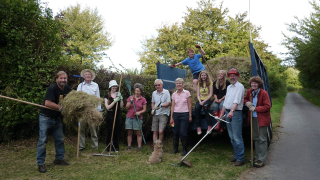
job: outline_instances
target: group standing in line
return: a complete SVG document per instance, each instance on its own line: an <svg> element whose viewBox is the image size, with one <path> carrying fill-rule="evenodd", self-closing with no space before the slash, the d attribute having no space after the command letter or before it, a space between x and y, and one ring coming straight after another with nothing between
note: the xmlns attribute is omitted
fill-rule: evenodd
<svg viewBox="0 0 320 180"><path fill-rule="evenodd" d="M215 116L222 117L225 113L226 121L230 122L227 126L228 133L234 150L233 156L230 160L236 166L240 166L244 164L244 146L242 136L242 111L244 103L252 113L255 145L256 151L254 162L254 167L261 167L265 165L265 159L267 154L266 127L270 125L270 112L271 104L269 98L268 93L262 89L263 82L260 77L253 77L248 81L251 88L244 98L244 86L238 81L240 74L236 68L230 68L227 73L223 69L218 72L216 81L212 82L211 77L199 60L205 53L199 45L200 54L195 54L192 48L188 49L188 58L172 67L182 64L189 66L193 75L193 87L197 94L197 100L195 108L195 117L198 136L202 133L200 121L200 110L204 109L207 126L207 133L209 133L212 127L212 118L208 115L212 104ZM191 93L183 88L185 81L181 78L175 79L176 90L171 97L169 91L163 88L163 83L161 79L156 79L154 82L155 90L152 94L151 106L153 139L153 144L158 138L163 142L164 131L167 125L169 118L170 124L174 124L173 133L173 149L172 153L178 153L179 138L183 148L181 156L187 155L188 137L188 127L190 122L192 122ZM138 83L134 84L134 94L128 97L126 105L124 105L122 94L118 90L119 86L115 80L109 81L109 91L105 98L105 106L107 110L107 114L105 118L107 125L107 139L106 144L110 145L113 130L113 146L115 151L119 151L119 138L121 131L121 109L125 106L127 113L125 121L125 128L127 131L127 151L131 151L133 132L136 131L138 144L137 151L141 151L142 145L142 134L143 114L147 109L147 101L142 95L144 88L142 84ZM67 74L61 70L56 76L56 82L48 88L45 99L44 105L53 109L51 110L42 108L40 111L39 124L39 139L37 151L37 157L38 171L42 173L46 172L46 168L44 164L46 153L46 146L49 129L53 129L53 135L55 139L56 159L53 163L61 165L70 165L64 159L64 135L62 129L61 112L63 108L59 102L65 96L72 90L67 84ZM85 81L78 85L77 91L83 91L96 96L100 97L99 88L98 84L93 81L96 75L92 70L86 69L80 72ZM92 142L91 147L93 150L98 149L98 139L95 127L89 125ZM85 129L86 123L81 126L80 150L85 149ZM226 80L226 73L230 81ZM99 104L98 109L102 109Z"/></svg>

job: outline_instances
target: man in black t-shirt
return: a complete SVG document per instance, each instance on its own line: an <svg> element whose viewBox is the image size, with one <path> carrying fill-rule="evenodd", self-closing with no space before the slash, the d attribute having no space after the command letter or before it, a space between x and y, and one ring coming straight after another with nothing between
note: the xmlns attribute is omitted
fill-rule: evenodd
<svg viewBox="0 0 320 180"><path fill-rule="evenodd" d="M49 129L51 131L54 137L56 154L53 163L60 165L69 165L64 158L65 151L64 140L63 127L61 115L62 108L61 104L64 97L72 90L67 84L67 74L63 71L59 71L56 76L56 83L52 84L48 89L45 96L45 100L44 105L54 110L43 108L42 107L40 111L39 122L39 139L37 149L37 160L38 170L41 174L46 172L46 167L44 163L46 155L46 147L48 136Z"/></svg>

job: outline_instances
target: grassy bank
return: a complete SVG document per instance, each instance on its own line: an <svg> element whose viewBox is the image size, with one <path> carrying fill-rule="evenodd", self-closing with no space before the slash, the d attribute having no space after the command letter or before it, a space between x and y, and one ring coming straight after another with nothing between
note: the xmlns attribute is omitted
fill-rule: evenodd
<svg viewBox="0 0 320 180"><path fill-rule="evenodd" d="M320 107L320 90L312 89L306 89L304 88L300 90L297 92L301 95L307 100L315 105Z"/></svg>
<svg viewBox="0 0 320 180"><path fill-rule="evenodd" d="M272 107L270 112L271 114L271 116L273 128L275 131L278 126L279 126L281 117L282 111L285 101L286 93L283 93L276 98L272 98Z"/></svg>

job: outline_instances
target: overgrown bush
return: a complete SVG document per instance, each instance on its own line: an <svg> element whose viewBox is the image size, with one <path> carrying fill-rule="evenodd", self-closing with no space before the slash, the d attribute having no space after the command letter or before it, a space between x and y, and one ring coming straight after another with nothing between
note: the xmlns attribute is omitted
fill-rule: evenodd
<svg viewBox="0 0 320 180"><path fill-rule="evenodd" d="M52 76L57 69L61 51L62 40L59 35L62 27L61 23L53 19L50 9L45 9L39 6L36 1L6 0L0 2L0 59L1 64L0 69L0 74L1 78L0 85L0 94L39 104L42 104L44 95L46 91L46 87L52 82ZM11 139L22 138L26 137L33 133L38 127L37 123L38 113L37 108L12 101L0 99L0 142Z"/></svg>

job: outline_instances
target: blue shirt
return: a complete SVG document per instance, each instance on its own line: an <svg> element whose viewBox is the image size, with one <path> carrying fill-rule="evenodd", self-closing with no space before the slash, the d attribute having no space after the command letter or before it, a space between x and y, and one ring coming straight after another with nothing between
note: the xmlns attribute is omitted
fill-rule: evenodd
<svg viewBox="0 0 320 180"><path fill-rule="evenodd" d="M256 93L254 90L252 91L253 97L253 104L256 108L257 104L257 98L258 100L257 96L260 91L260 87L257 91ZM255 111L253 111L252 115L253 117L257 117L257 112Z"/></svg>
<svg viewBox="0 0 320 180"><path fill-rule="evenodd" d="M189 57L180 63L182 63L184 65L188 65L190 69L192 74L199 72L203 70L205 70L205 69L202 63L200 62L201 54L195 54L192 60L190 57Z"/></svg>

